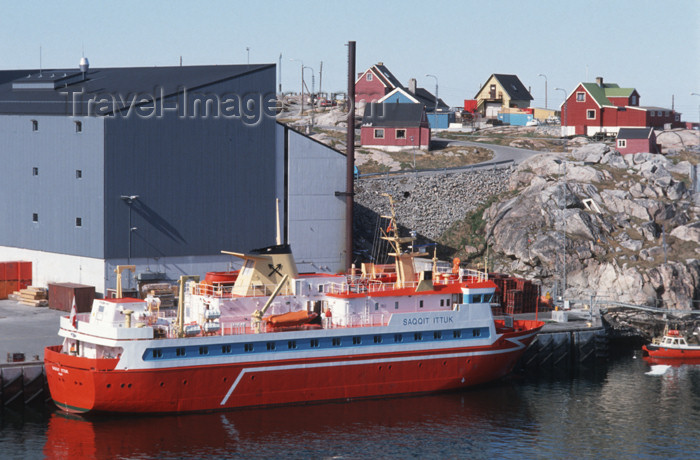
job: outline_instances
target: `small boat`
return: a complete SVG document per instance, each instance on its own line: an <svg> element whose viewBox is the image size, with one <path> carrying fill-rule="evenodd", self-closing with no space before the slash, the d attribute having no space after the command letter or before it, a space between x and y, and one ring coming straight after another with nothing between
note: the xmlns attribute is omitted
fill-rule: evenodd
<svg viewBox="0 0 700 460"><path fill-rule="evenodd" d="M660 341L642 346L644 355L655 360L682 360L691 363L696 363L700 364L700 344L691 345L681 333L677 330L667 330Z"/></svg>

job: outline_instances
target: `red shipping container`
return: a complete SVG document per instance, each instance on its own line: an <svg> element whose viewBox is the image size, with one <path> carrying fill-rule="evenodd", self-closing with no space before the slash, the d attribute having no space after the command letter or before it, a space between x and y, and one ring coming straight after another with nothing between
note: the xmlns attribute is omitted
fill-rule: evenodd
<svg viewBox="0 0 700 460"><path fill-rule="evenodd" d="M5 285L5 280L0 279L0 299L7 299L8 295Z"/></svg>
<svg viewBox="0 0 700 460"><path fill-rule="evenodd" d="M0 282L6 280L6 269L5 262L0 262Z"/></svg>
<svg viewBox="0 0 700 460"><path fill-rule="evenodd" d="M19 280L19 262L13 261L5 262L5 267L6 271L5 278L7 280Z"/></svg>
<svg viewBox="0 0 700 460"><path fill-rule="evenodd" d="M93 301L95 297L95 286L82 285L73 283L52 283L48 285L49 307L53 309L69 312L71 309L74 296L78 313L83 313L91 311Z"/></svg>
<svg viewBox="0 0 700 460"><path fill-rule="evenodd" d="M19 261L19 275L18 280L28 280L29 284L31 284L32 276L32 261Z"/></svg>

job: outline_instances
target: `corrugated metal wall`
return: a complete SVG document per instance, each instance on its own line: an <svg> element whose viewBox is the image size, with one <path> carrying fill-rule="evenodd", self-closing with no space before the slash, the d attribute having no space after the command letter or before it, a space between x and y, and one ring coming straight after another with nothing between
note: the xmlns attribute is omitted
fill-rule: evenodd
<svg viewBox="0 0 700 460"><path fill-rule="evenodd" d="M315 271L321 270L335 272L344 270L345 265L345 197L335 195L336 191L344 192L346 188L346 157L332 149L288 128L289 164L289 214L288 218L289 240L300 270Z"/></svg>
<svg viewBox="0 0 700 460"><path fill-rule="evenodd" d="M274 244L275 226L275 119L264 116L248 121L237 118L225 118L214 113L183 117L171 111L163 117L115 117L105 121L105 175L104 179L105 231L105 258L127 257L129 249L129 206L120 199L120 195L139 195L132 207L132 226L136 227L131 240L131 258L217 254L222 249L246 251L252 248ZM249 95L255 96L274 95L275 68L271 67L251 74L196 90L200 94L224 96Z"/></svg>
<svg viewBox="0 0 700 460"><path fill-rule="evenodd" d="M0 179L2 195L0 202L0 245L91 257L101 257L103 245L102 223L104 210L102 200L104 120L96 118L74 118L62 116L2 115L0 119ZM82 122L80 133L76 129L76 121ZM32 125L36 120L36 131Z"/></svg>

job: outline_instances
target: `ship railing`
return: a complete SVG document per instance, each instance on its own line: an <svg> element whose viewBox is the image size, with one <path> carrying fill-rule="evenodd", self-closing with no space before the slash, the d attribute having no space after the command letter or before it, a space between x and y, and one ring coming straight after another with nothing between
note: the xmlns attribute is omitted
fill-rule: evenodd
<svg viewBox="0 0 700 460"><path fill-rule="evenodd" d="M221 323L221 327L220 334L223 335L232 335L245 334L248 330L248 322L233 322L231 323Z"/></svg>
<svg viewBox="0 0 700 460"><path fill-rule="evenodd" d="M488 273L482 271L471 269L466 269L460 268L460 277L463 281L470 282L482 282L488 280Z"/></svg>
<svg viewBox="0 0 700 460"><path fill-rule="evenodd" d="M229 284L217 283L200 283L194 286L194 294L196 295L216 297L233 297L233 286ZM272 284L262 285L264 284L251 284L248 288L247 296L268 296L275 289L276 285ZM279 295L291 295L292 293L290 287L286 287L281 290Z"/></svg>
<svg viewBox="0 0 700 460"><path fill-rule="evenodd" d="M368 314L364 314L352 313L347 318L347 327L359 327L380 326L384 326L388 324L389 317L382 313Z"/></svg>

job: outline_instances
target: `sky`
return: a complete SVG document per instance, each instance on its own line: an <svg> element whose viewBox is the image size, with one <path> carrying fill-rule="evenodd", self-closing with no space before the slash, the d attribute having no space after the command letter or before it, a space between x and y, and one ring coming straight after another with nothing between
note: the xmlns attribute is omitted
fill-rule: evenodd
<svg viewBox="0 0 700 460"><path fill-rule="evenodd" d="M700 114L700 95L700 0L663 1L633 0L597 1L560 0L366 1L273 1L269 0L189 1L4 1L0 21L0 69L36 69L41 62L42 69L77 67L83 52L92 67L162 66L193 65L281 63L282 91L301 91L301 67L303 62L308 87L313 72L316 90L343 91L347 89L347 41L356 41L356 71L361 72L380 61L406 86L410 77L433 93L437 79L439 96L451 106L461 106L464 99L472 99L492 73L516 74L534 97L531 106L545 107L545 74L547 107L559 107L578 82L592 82L600 76L623 87L637 88L641 105L674 108L688 121L698 121Z"/></svg>

